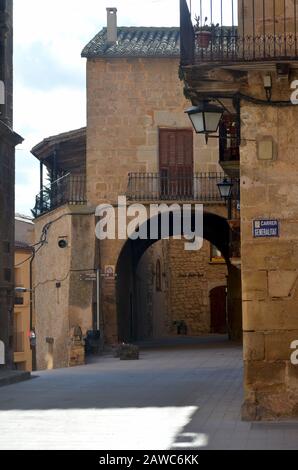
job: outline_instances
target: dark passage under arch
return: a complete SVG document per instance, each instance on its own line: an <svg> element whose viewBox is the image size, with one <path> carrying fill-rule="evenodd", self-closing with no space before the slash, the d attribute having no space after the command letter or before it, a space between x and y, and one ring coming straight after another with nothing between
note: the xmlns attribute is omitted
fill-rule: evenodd
<svg viewBox="0 0 298 470"><path fill-rule="evenodd" d="M136 269L140 260L148 248L161 239L160 230L158 240L153 240L149 239L143 240L127 240L120 254L117 265L117 303L118 333L119 341L123 341L127 342L137 340L137 326L136 303L134 300L136 289ZM219 215L208 212L204 212L204 226L203 235L204 239L208 241L218 248L226 261L229 273L228 280L228 290L229 317L228 328L230 337L235 338L240 338L242 334L241 301L241 275L239 270L231 265L229 258L230 228L227 220ZM172 213L170 213L170 223L169 232L170 238L178 234L174 232L174 227ZM161 217L159 214L158 219L158 226L161 227ZM150 220L147 221L147 232L149 233ZM229 303L229 291L231 295ZM193 215L193 225L194 223L194 213ZM229 287L232 283L232 288Z"/></svg>

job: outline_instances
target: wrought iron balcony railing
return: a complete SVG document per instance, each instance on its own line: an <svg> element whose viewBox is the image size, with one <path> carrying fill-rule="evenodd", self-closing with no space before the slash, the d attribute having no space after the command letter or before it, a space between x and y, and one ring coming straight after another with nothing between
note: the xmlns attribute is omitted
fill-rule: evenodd
<svg viewBox="0 0 298 470"><path fill-rule="evenodd" d="M181 0L181 65L193 65L205 62L245 62L283 60L298 60L298 4L296 0L192 0L192 11L190 11L190 2L186 0Z"/></svg>
<svg viewBox="0 0 298 470"><path fill-rule="evenodd" d="M86 179L84 175L73 175L69 174L60 178L47 187L44 187L36 197L36 201L34 209L32 211L33 217L38 217L65 204L76 205L82 205L86 204Z"/></svg>
<svg viewBox="0 0 298 470"><path fill-rule="evenodd" d="M213 61L217 62L234 61L266 61L290 59L298 59L298 36L292 33L279 34L253 35L240 36L236 29L234 32L230 31L226 32L228 28L224 28L211 36L208 47L201 47L198 39L196 39L195 50L195 63L197 64L203 61Z"/></svg>
<svg viewBox="0 0 298 470"><path fill-rule="evenodd" d="M222 181L225 175L222 173L200 173L194 174L169 176L158 173L130 173L129 177L127 195L128 199L134 201L187 201L210 202L223 202L220 196L219 190L217 185Z"/></svg>

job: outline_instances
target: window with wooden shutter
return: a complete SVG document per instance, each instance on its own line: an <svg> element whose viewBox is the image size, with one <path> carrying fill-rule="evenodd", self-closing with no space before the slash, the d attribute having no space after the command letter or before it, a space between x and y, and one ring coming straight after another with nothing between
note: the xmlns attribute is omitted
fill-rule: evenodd
<svg viewBox="0 0 298 470"><path fill-rule="evenodd" d="M161 197L167 199L187 199L193 197L193 131L186 129L160 129L159 136L159 161Z"/></svg>

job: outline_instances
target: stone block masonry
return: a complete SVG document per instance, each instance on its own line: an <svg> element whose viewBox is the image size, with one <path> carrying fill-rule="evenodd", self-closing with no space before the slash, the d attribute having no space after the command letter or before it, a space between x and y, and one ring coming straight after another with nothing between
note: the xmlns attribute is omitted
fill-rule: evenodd
<svg viewBox="0 0 298 470"><path fill-rule="evenodd" d="M244 407L244 417L248 419L272 419L277 417L298 416L298 385L296 369L291 363L291 343L298 338L298 233L296 226L298 215L296 200L298 172L296 158L298 143L296 125L298 118L298 107L274 108L270 106L259 107L251 104L242 103L243 127L243 138L254 139L268 135L272 136L277 154L275 160L267 161L258 160L256 143L250 142L241 148L242 186L241 212L243 221L242 248L243 288L244 340L245 382L246 401ZM276 238L254 240L249 229L253 221L260 218L278 219L280 224L280 237ZM254 96L262 96L260 74L250 72L250 94ZM278 99L285 99L285 89L282 93L274 75L273 82Z"/></svg>

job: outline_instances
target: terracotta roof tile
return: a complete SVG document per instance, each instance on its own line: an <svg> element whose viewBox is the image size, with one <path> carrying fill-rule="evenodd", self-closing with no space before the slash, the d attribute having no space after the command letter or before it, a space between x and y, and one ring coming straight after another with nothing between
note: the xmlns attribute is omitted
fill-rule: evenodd
<svg viewBox="0 0 298 470"><path fill-rule="evenodd" d="M112 45L107 43L107 29L105 28L98 33L89 43L82 52L82 57L89 58L101 58L138 57L180 57L180 29L177 27L118 27L118 39L117 43Z"/></svg>

